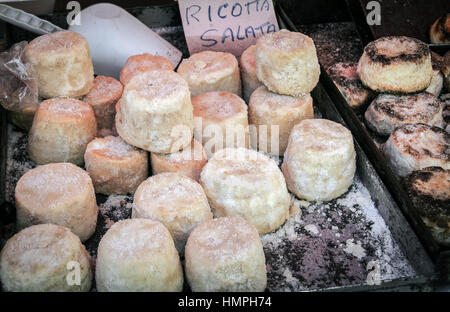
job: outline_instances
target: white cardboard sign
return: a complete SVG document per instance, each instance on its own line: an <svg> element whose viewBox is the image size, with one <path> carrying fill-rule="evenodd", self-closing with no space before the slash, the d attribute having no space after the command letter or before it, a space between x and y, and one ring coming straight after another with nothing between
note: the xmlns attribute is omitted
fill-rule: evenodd
<svg viewBox="0 0 450 312"><path fill-rule="evenodd" d="M216 0L212 1L202 0L178 0L185 35L189 50L191 54L206 50L229 52L239 57L245 49L256 42L258 38L265 34L278 31L279 27L276 18L272 1L270 0Z"/></svg>

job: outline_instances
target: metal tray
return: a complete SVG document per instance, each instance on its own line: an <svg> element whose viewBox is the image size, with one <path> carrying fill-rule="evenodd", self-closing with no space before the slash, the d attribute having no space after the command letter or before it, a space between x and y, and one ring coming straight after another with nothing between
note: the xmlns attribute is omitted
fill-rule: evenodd
<svg viewBox="0 0 450 312"><path fill-rule="evenodd" d="M422 243L433 260L437 261L442 251L447 249L436 242L414 207L399 177L393 173L385 157L376 145L375 141L376 137L365 127L363 119L359 112L352 109L325 70L322 69L321 82L330 96L358 142L359 142L383 181L391 192L395 200ZM369 42L375 39L375 30L366 23L364 12L362 9L362 1L356 0L347 0L349 10L351 13L357 30L355 39L361 42L358 59L362 52L363 47ZM430 45L431 50L442 51L442 49L448 49L448 45ZM392 28L384 26L383 30L387 31ZM378 29L377 35L385 34Z"/></svg>
<svg viewBox="0 0 450 312"><path fill-rule="evenodd" d="M434 266L424 249L359 145L355 142L357 154L357 170L355 181L348 192L336 200L325 202L306 202L291 196L295 208L290 220L274 233L263 235L262 239L267 261L269 291L365 291L398 290L433 290L436 279ZM28 158L26 151L26 134L3 122L2 133L8 132L9 141L7 158L0 158L2 165L8 159L7 192L8 204L4 205L2 210L7 212L1 221L5 222L14 220L13 189L16 181L25 171L34 165ZM99 207L99 217L96 232L85 244L91 255L95 258L98 242L113 222L130 216L131 196L113 196L97 196ZM317 117L329 119L344 124L342 119L320 83L312 93ZM184 38L181 27L172 25L168 29L166 24L160 23L158 31L175 45L182 44ZM279 19L280 27L287 27L284 19ZM184 290L189 290L186 282Z"/></svg>

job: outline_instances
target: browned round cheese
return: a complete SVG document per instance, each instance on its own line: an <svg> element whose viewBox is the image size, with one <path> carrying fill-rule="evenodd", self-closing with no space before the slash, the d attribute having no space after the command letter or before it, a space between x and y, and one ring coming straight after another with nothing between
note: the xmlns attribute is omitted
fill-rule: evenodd
<svg viewBox="0 0 450 312"><path fill-rule="evenodd" d="M431 126L424 124L407 124L397 128L391 135L384 146L384 152L389 161L392 168L399 176L406 176L413 171L422 169L426 167L434 166L438 166L446 169L450 169L450 134L441 128Z"/></svg>
<svg viewBox="0 0 450 312"><path fill-rule="evenodd" d="M412 93L425 90L430 85L433 74L430 51L428 45L416 39L403 36L391 36L389 37L383 37L371 42L365 47L364 52L359 61L357 70L362 83L367 87L378 92L408 93Z"/></svg>
<svg viewBox="0 0 450 312"><path fill-rule="evenodd" d="M442 127L444 123L442 113L442 105L438 98L431 94L425 92L423 93L408 95L400 95L380 94L369 106L365 113L365 118L369 128L381 135L388 136L398 127L404 124L411 123L423 123L432 126Z"/></svg>
<svg viewBox="0 0 450 312"><path fill-rule="evenodd" d="M450 170L437 167L428 167L421 170L415 171L405 179L405 186L409 195L413 201L415 207L418 211L426 225L430 228L433 235L440 244L450 246Z"/></svg>

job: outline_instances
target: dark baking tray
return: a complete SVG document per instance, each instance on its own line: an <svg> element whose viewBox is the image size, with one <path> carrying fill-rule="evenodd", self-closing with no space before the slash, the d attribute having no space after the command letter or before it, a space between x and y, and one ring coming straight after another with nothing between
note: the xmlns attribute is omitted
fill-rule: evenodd
<svg viewBox="0 0 450 312"><path fill-rule="evenodd" d="M351 108L324 69L322 68L321 82L355 137L372 163L381 178L390 191L401 210L415 232L431 257L435 262L439 258L440 252L446 248L438 245L425 225L413 205L398 176L394 174L388 164L386 159L374 142L373 138L365 126L363 122L358 116L356 111ZM363 9L363 1L355 0L347 0L348 8L353 18L362 46L375 39L375 30L366 23L365 12ZM430 49L442 52L443 50L448 49L447 45L430 45ZM393 4L389 1L382 2L382 10L390 8ZM388 31L392 29L390 25L385 25L383 30ZM378 35L385 34L379 30L376 32ZM360 55L363 53L361 49Z"/></svg>
<svg viewBox="0 0 450 312"><path fill-rule="evenodd" d="M369 37L362 37L364 45L373 39L391 35L400 35L414 37L423 41L429 43L429 31L431 26L437 19L450 11L450 1L446 0L383 0L379 1L381 10L381 21L380 25L368 25L366 22L366 16L369 12L366 8L370 0L346 0L351 13L359 29L365 28L364 33L368 33Z"/></svg>
<svg viewBox="0 0 450 312"><path fill-rule="evenodd" d="M349 281L347 286L331 285L315 288L315 290L362 291L413 290L432 290L436 279L435 268L423 247L396 205L396 204L359 145L355 141L355 146L357 153L357 175L363 185L368 191L373 203L384 222L401 254L407 263L415 271L413 275L387 280L378 285L369 285L362 283ZM124 196L114 205L113 209L109 210L104 214L100 213L97 231L85 244L90 253L94 254L100 239L106 230L107 219L114 221L129 217L129 210L124 209L131 200L131 196ZM345 124L320 82L312 93L316 111L321 117ZM284 245L286 255L290 262L286 264L294 271L300 266L298 256L291 246ZM164 34L168 39L172 38L171 42L180 47L184 44L184 37L180 35L180 28L175 28ZM279 263L275 258L278 251L265 249L269 266L274 270ZM14 206L6 204L1 210L6 212L1 221L14 220ZM12 37L27 39L34 36L11 27ZM327 203L331 210L343 208L337 199ZM338 269L345 271L341 275L347 278L345 270L350 268L339 267L339 262L330 261L330 264L335 265L331 271ZM149 16L145 8L133 10L136 16ZM1 133L6 135L7 126L6 119L2 118ZM160 22L159 26L175 26L171 24L176 17L165 20L168 24ZM108 198L104 196L97 196L98 204L102 205ZM58 20L65 21L61 16L51 16L47 18L54 22ZM304 230L296 228L296 235L308 236ZM281 17L279 20L280 26L289 28L285 20ZM268 277L275 279L284 277L272 273ZM158 16L162 11L152 8L150 12L158 12ZM0 163L5 164L6 158L2 157ZM357 233L364 236L364 228ZM349 212L344 212L349 218L353 215ZM358 226L357 222L352 225L350 219L350 226ZM25 142L26 136L22 136ZM321 206L319 202L316 206Z"/></svg>

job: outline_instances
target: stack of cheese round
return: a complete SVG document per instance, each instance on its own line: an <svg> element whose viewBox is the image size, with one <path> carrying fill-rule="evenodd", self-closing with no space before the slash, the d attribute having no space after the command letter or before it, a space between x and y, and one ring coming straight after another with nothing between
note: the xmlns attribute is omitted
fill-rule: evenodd
<svg viewBox="0 0 450 312"><path fill-rule="evenodd" d="M84 161L83 157L87 145L95 136L97 132L97 125L94 112L92 108L89 104L78 100L67 98L54 98L42 102L37 109L29 135L28 140L28 149L30 158L38 164L44 164L58 162L70 162L78 165L82 165Z"/></svg>
<svg viewBox="0 0 450 312"><path fill-rule="evenodd" d="M67 227L74 233L80 237L81 241L85 241L94 233L97 221L97 214L98 210L93 185L89 174L80 168L70 163L56 163L52 164L44 165L28 171L20 178L15 189L15 196L17 211L17 227L20 229L36 224L51 223Z"/></svg>
<svg viewBox="0 0 450 312"><path fill-rule="evenodd" d="M91 260L88 253L78 237L71 232L68 228L51 224L42 224L29 227L16 234L7 241L0 254L0 277L4 291L19 292L65 292L81 291L85 292L90 291L93 277L93 271L91 267Z"/></svg>
<svg viewBox="0 0 450 312"><path fill-rule="evenodd" d="M318 82L320 74L320 69L314 43L311 38L298 32L291 32L287 30L281 30L278 32L268 34L258 39L256 46L256 73L259 80L271 91L275 93L294 96L304 94L311 92Z"/></svg>
<svg viewBox="0 0 450 312"><path fill-rule="evenodd" d="M271 92L264 86L261 86L253 92L249 104L249 124L257 126L251 133L251 140L252 146L270 154L277 155L283 155L287 146L289 136L293 127L302 120L314 118L313 102L312 97L308 94L296 97L276 94Z"/></svg>
<svg viewBox="0 0 450 312"><path fill-rule="evenodd" d="M241 292L246 291L261 292L265 290L267 282L265 258L260 238L255 227L243 219L235 217L222 217L205 222L195 228L188 240L185 254L186 262L185 266L187 279L191 288L194 292L228 291Z"/></svg>
<svg viewBox="0 0 450 312"><path fill-rule="evenodd" d="M160 222L166 226L171 233L176 247L179 252L183 253L187 238L192 230L198 225L212 218L212 214L204 191L199 183L183 175L175 173L161 173L153 176L149 178L140 185L135 194L132 215L133 218L149 218Z"/></svg>
<svg viewBox="0 0 450 312"><path fill-rule="evenodd" d="M25 59L31 64L38 81L38 86L39 96L44 98L63 97L72 97L76 98L87 94L93 86L94 74L92 61L87 40L81 35L77 33L69 31L61 31L40 36L30 42L24 50Z"/></svg>
<svg viewBox="0 0 450 312"><path fill-rule="evenodd" d="M233 216L240 216L256 227L260 234L272 232L282 225L289 216L290 198L283 176L275 161L258 152L244 148L226 148L215 153L202 170L200 181L208 197L214 216L218 217Z"/></svg>
<svg viewBox="0 0 450 312"><path fill-rule="evenodd" d="M251 128L252 146L262 151L275 155L283 155L286 148L289 135L293 127L302 120L314 117L312 99L309 94L319 81L320 69L314 43L312 39L300 33L282 30L275 33L268 34L258 39L255 47L245 51L242 61L243 71L248 77L245 85L245 89L257 88L251 94L249 100L249 121ZM254 72L251 56L254 52ZM264 86L255 87L260 81Z"/></svg>
<svg viewBox="0 0 450 312"><path fill-rule="evenodd" d="M194 123L193 118L193 109L188 84L181 76L170 70L154 70L141 73L132 78L125 87L116 116L116 125L117 131L121 138L129 144L154 153L169 153L178 151L189 145L192 139Z"/></svg>
<svg viewBox="0 0 450 312"><path fill-rule="evenodd" d="M133 291L150 292L170 292L181 291L183 287L183 273L179 257L174 245L170 232L159 222L147 219L129 219L115 223L102 238L98 247L95 274L97 290L101 292L129 292Z"/></svg>
<svg viewBox="0 0 450 312"><path fill-rule="evenodd" d="M239 96L241 95L241 85L239 67L236 57L229 53L209 51L204 51L192 55L188 58L183 60L176 71L187 81L192 96L211 91L225 91L233 93Z"/></svg>
<svg viewBox="0 0 450 312"><path fill-rule="evenodd" d="M96 193L106 194L104 195L134 193L139 184L147 178L148 174L148 152L140 150L128 144L118 137L109 136L104 138L96 138L88 144L84 157L86 169L92 178Z"/></svg>
<svg viewBox="0 0 450 312"><path fill-rule="evenodd" d="M351 132L341 125L332 121L321 119L303 120L293 128L284 157L282 168L287 183L288 189L300 198L308 200L330 200L338 197L346 192L352 183L356 168L356 153L354 148L353 139Z"/></svg>

